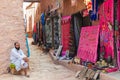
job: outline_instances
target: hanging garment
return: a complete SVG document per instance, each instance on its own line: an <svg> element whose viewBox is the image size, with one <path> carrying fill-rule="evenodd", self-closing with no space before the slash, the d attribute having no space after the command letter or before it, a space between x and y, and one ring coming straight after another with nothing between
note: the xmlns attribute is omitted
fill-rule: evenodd
<svg viewBox="0 0 120 80"><path fill-rule="evenodd" d="M118 37L117 42L117 63L120 70L120 41Z"/></svg>
<svg viewBox="0 0 120 80"><path fill-rule="evenodd" d="M112 54L113 50L111 46L110 47L110 43L107 47L106 45L105 52L106 53L105 56L106 59L110 56L113 58L114 55Z"/></svg>
<svg viewBox="0 0 120 80"><path fill-rule="evenodd" d="M119 26L120 24L120 0L118 0L117 4L118 2L117 9L117 18Z"/></svg>
<svg viewBox="0 0 120 80"><path fill-rule="evenodd" d="M42 31L43 37L42 35L43 38L43 42L45 46L46 41L45 30L45 14L43 12L41 15L41 21L42 27Z"/></svg>
<svg viewBox="0 0 120 80"><path fill-rule="evenodd" d="M45 25L42 25L42 31L43 37L42 35L43 38L43 42L45 46L46 41L46 37L45 34L46 36L45 31Z"/></svg>
<svg viewBox="0 0 120 80"><path fill-rule="evenodd" d="M37 30L36 33L36 45L38 43L39 39L39 23L37 23L36 30Z"/></svg>
<svg viewBox="0 0 120 80"><path fill-rule="evenodd" d="M40 39L40 21L38 21L38 25L37 29L39 30L37 30L38 34L38 42Z"/></svg>
<svg viewBox="0 0 120 80"><path fill-rule="evenodd" d="M74 23L73 25L74 21L74 17L72 16L70 29L70 34L69 47L69 55L68 53L69 58L72 58L76 56L77 51L75 50L77 50L76 48L76 44L75 41L76 43L75 39L75 35L74 32L75 34L74 29Z"/></svg>
<svg viewBox="0 0 120 80"><path fill-rule="evenodd" d="M33 33L37 33L37 27L36 23L34 24Z"/></svg>
<svg viewBox="0 0 120 80"><path fill-rule="evenodd" d="M45 25L45 14L43 12L41 15L41 24L44 25Z"/></svg>
<svg viewBox="0 0 120 80"><path fill-rule="evenodd" d="M60 41L59 40L59 26L60 28L59 24L58 20L59 22L59 16L55 16L53 20L54 22L54 45L56 50L59 46Z"/></svg>
<svg viewBox="0 0 120 80"><path fill-rule="evenodd" d="M85 17L83 17L81 13L76 13L78 14L74 14L72 17L73 22L72 23L74 27L74 32L75 40L76 48L78 48L80 35L81 29L81 27L88 26L92 25L91 24L90 18L89 15Z"/></svg>
<svg viewBox="0 0 120 80"><path fill-rule="evenodd" d="M33 39L36 44L36 40L37 30L37 26L35 22L33 30Z"/></svg>
<svg viewBox="0 0 120 80"><path fill-rule="evenodd" d="M114 7L113 6L114 0L108 0L104 2L100 7L99 13L100 17L100 21L103 20L101 21L110 22L113 26L113 14L114 10L113 9Z"/></svg>
<svg viewBox="0 0 120 80"><path fill-rule="evenodd" d="M111 30L109 25L107 24L109 23L113 24L113 9L112 5L113 7L113 2L115 1L112 0L108 0L104 2L100 7L99 13L100 17L100 44L103 44L100 46L104 45L105 47L105 53L104 58L108 58L110 55L113 59L114 58L114 54L113 39L113 30Z"/></svg>
<svg viewBox="0 0 120 80"><path fill-rule="evenodd" d="M48 44L52 44L52 24L50 18L48 21L47 19L45 26L45 30L46 32L45 31L46 35L46 43Z"/></svg>
<svg viewBox="0 0 120 80"><path fill-rule="evenodd" d="M81 22L83 22L82 19L82 15L79 13L77 13L73 15L72 18L72 23L73 29L75 40L75 44L76 50L78 48L79 40L80 35L81 27L83 23Z"/></svg>
<svg viewBox="0 0 120 80"><path fill-rule="evenodd" d="M113 31L109 30L109 29L107 25L105 25L105 23L101 23L100 36L100 42L101 46L104 45L105 47L105 53L104 58L106 58L107 59L110 55L113 59L114 57L114 53L113 40ZM108 23L106 23L106 24L107 24Z"/></svg>
<svg viewBox="0 0 120 80"><path fill-rule="evenodd" d="M116 46L117 47L117 64L120 71L120 27L118 28L118 33L119 34L117 38L117 46ZM120 1L120 0L119 0ZM119 26L120 26L120 25Z"/></svg>
<svg viewBox="0 0 120 80"><path fill-rule="evenodd" d="M63 48L62 52L62 56L64 56L66 52L66 50L69 50L69 44L70 30L70 24L71 16L64 16L66 17L62 17L62 29L61 33L62 37L62 44Z"/></svg>
<svg viewBox="0 0 120 80"><path fill-rule="evenodd" d="M96 20L97 18L98 6L98 0L92 0L92 11L90 11L91 20Z"/></svg>
<svg viewBox="0 0 120 80"><path fill-rule="evenodd" d="M75 34L74 32L75 36L76 46L78 48L79 41L80 33L80 25L78 24L80 24L77 19L77 17L74 17L74 30ZM82 16L80 19L82 20Z"/></svg>
<svg viewBox="0 0 120 80"><path fill-rule="evenodd" d="M85 17L83 17L82 21L83 19L82 23L82 27L86 26L90 26L91 24L91 23L89 15Z"/></svg>

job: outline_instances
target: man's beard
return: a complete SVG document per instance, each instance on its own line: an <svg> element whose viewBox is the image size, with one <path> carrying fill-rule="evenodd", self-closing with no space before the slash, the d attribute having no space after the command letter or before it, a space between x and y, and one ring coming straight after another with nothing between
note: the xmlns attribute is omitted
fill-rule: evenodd
<svg viewBox="0 0 120 80"><path fill-rule="evenodd" d="M17 50L20 50L20 46L19 48L15 47Z"/></svg>

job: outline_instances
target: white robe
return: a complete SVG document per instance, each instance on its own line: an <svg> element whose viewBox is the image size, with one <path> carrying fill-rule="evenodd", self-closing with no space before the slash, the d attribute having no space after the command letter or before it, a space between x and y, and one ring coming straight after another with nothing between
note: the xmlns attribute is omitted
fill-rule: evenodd
<svg viewBox="0 0 120 80"><path fill-rule="evenodd" d="M25 58L26 56L21 49L19 50L18 50L15 48L14 47L11 51L10 56L11 63L15 64L15 67L17 71L21 70L23 68L27 68L28 66L28 64L23 60L24 56Z"/></svg>

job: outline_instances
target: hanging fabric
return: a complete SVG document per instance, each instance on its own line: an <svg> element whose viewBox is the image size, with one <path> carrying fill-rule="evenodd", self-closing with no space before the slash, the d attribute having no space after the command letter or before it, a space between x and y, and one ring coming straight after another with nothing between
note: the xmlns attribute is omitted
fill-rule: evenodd
<svg viewBox="0 0 120 80"><path fill-rule="evenodd" d="M63 57L66 53L66 50L69 50L69 42L70 38L69 40L70 34L70 26L71 16L65 16L63 17L62 18L62 27L61 25L62 29L61 33L62 37L61 35L63 49L62 51L62 55Z"/></svg>
<svg viewBox="0 0 120 80"><path fill-rule="evenodd" d="M119 26L120 24L120 0L118 0L117 4L118 2L117 11L117 18Z"/></svg>
<svg viewBox="0 0 120 80"><path fill-rule="evenodd" d="M104 58L107 59L110 57L114 58L114 54L113 39L113 31L111 23L112 25L113 23L113 0L108 0L104 2L100 7L99 13L100 17L100 43L101 49L103 45L105 48L105 53Z"/></svg>
<svg viewBox="0 0 120 80"><path fill-rule="evenodd" d="M35 22L33 29L33 38L35 45L37 42L37 24Z"/></svg>
<svg viewBox="0 0 120 80"><path fill-rule="evenodd" d="M74 31L75 33L74 33L75 34L76 47L78 47L78 44L79 44L79 37L80 37L80 25L82 26L82 22L81 23L79 23L79 21L76 16L74 16ZM82 21L82 17L80 18L81 20ZM79 25L79 24L81 24Z"/></svg>
<svg viewBox="0 0 120 80"><path fill-rule="evenodd" d="M60 33L59 26L60 28L59 24L60 26L59 17L58 15L53 18L54 20L53 19L54 23L54 45L56 50L58 48L60 43L59 38L59 31Z"/></svg>
<svg viewBox="0 0 120 80"><path fill-rule="evenodd" d="M46 44L46 40L45 31L45 13L42 13L40 19L41 19L42 29L42 37L44 45Z"/></svg>
<svg viewBox="0 0 120 80"><path fill-rule="evenodd" d="M52 23L50 18L46 20L45 29L46 33L45 31L46 35L45 33L46 37L46 44L52 44Z"/></svg>
<svg viewBox="0 0 120 80"><path fill-rule="evenodd" d="M120 69L120 37L119 39L120 33L120 0L118 0L117 5L118 3L117 10L117 16L118 26L119 24L118 28L118 32L117 45L117 61L119 69Z"/></svg>
<svg viewBox="0 0 120 80"><path fill-rule="evenodd" d="M90 18L89 14L88 16L83 16L83 11L85 10L82 11L72 15L72 22L73 30L75 39L75 43L76 51L78 49L79 41L81 30L82 27L89 26L91 25Z"/></svg>
<svg viewBox="0 0 120 80"><path fill-rule="evenodd" d="M118 32L119 32L118 36L119 35L117 38L117 47L116 45L117 49L117 61L119 69L120 69L120 38L119 37L120 35L120 25L118 29L119 29Z"/></svg>
<svg viewBox="0 0 120 80"><path fill-rule="evenodd" d="M92 11L90 11L91 20L96 20L97 19L98 9L98 0L92 0Z"/></svg>

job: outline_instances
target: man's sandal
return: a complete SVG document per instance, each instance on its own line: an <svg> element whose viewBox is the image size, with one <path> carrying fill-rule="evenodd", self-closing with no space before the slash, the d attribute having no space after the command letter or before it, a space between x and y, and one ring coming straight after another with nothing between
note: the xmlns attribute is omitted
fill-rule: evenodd
<svg viewBox="0 0 120 80"><path fill-rule="evenodd" d="M29 75L24 75L29 78L31 76Z"/></svg>

